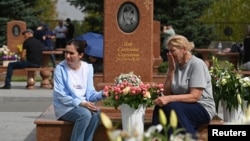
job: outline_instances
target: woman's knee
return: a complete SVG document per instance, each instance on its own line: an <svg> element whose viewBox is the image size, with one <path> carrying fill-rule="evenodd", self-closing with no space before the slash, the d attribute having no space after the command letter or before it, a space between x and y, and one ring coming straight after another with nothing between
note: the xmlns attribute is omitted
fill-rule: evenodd
<svg viewBox="0 0 250 141"><path fill-rule="evenodd" d="M161 108L165 111L165 112L173 110L176 110L176 107L178 107L178 104L176 102L173 102L169 103Z"/></svg>
<svg viewBox="0 0 250 141"><path fill-rule="evenodd" d="M90 120L92 116L92 112L86 108L82 107L79 107L78 111L77 116L78 119L82 119L81 118L86 120Z"/></svg>

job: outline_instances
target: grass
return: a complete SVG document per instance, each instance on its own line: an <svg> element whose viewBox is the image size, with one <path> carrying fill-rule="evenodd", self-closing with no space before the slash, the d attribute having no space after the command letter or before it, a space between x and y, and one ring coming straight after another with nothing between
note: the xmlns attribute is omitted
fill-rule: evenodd
<svg viewBox="0 0 250 141"><path fill-rule="evenodd" d="M19 82L23 82L27 81L27 76L13 76L12 79L12 81ZM36 76L35 79L36 81L40 81L43 79L39 76Z"/></svg>

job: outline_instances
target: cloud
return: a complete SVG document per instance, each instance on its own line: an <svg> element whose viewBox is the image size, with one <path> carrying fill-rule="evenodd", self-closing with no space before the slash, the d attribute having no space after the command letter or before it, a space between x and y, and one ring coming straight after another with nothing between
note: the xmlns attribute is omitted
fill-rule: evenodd
<svg viewBox="0 0 250 141"><path fill-rule="evenodd" d="M78 9L73 6L72 6L67 2L65 1L67 0L61 0L59 1L58 1L56 6L58 14L58 19L62 19L71 18L71 20L82 20L84 19L84 15L86 14L83 13Z"/></svg>

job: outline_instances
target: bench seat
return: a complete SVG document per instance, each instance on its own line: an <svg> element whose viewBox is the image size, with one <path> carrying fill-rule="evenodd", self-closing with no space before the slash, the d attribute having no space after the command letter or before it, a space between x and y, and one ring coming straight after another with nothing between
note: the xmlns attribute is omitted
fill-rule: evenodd
<svg viewBox="0 0 250 141"><path fill-rule="evenodd" d="M52 88L52 84L53 86L51 79L50 81L50 76L52 76L52 71L53 73L54 69L53 67L41 67L39 68L24 68L24 69L27 73L27 84L26 88L29 89L34 89L35 87L36 80L35 79L35 74L38 70L39 71L42 78L41 85L41 87L46 88Z"/></svg>
<svg viewBox="0 0 250 141"><path fill-rule="evenodd" d="M73 127L73 123L56 119L54 112L54 108L52 104L34 121L34 124L36 124L36 140L39 141L46 141L50 140L57 141L69 141ZM119 109L117 110L112 107L108 107L100 106L101 111L108 115L109 117L112 121L114 126L118 125L118 127L116 128L122 129L121 122L121 114ZM198 129L199 134L198 138L201 140L207 140L207 133L208 133L207 129L208 125L213 124L223 124L223 121L217 116L213 118L213 120L208 124L203 125ZM109 141L106 132L106 128L100 122L100 124L95 132L93 141ZM153 108L147 108L144 119L145 127L147 130L151 123Z"/></svg>
<svg viewBox="0 0 250 141"><path fill-rule="evenodd" d="M213 118L210 122L209 124L205 124L199 127L198 132L199 133L198 138L200 141L208 141L208 125L220 125L224 123L224 122L220 117L217 116L213 117Z"/></svg>
<svg viewBox="0 0 250 141"><path fill-rule="evenodd" d="M70 137L73 127L73 123L56 119L54 112L54 108L52 104L34 121L34 124L36 124L36 141L49 141L47 140L56 141L69 141ZM103 112L109 116L112 121L114 125L120 125L119 127L121 130L121 116L119 108L118 110L117 110L112 107L106 107L100 106L102 112ZM100 124L95 133L93 141L109 141L106 132L106 128L101 124ZM151 118L153 109L152 108L148 108L145 115L145 125L149 125L151 122Z"/></svg>

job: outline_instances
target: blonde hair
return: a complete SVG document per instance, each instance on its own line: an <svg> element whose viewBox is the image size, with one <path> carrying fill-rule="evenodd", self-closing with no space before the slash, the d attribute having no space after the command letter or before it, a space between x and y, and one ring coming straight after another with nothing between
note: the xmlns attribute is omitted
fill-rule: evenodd
<svg viewBox="0 0 250 141"><path fill-rule="evenodd" d="M187 38L181 35L175 35L171 37L170 37L167 43L167 48L169 48L169 46L173 46L177 48L185 48L190 51L194 48L194 43L189 41Z"/></svg>

